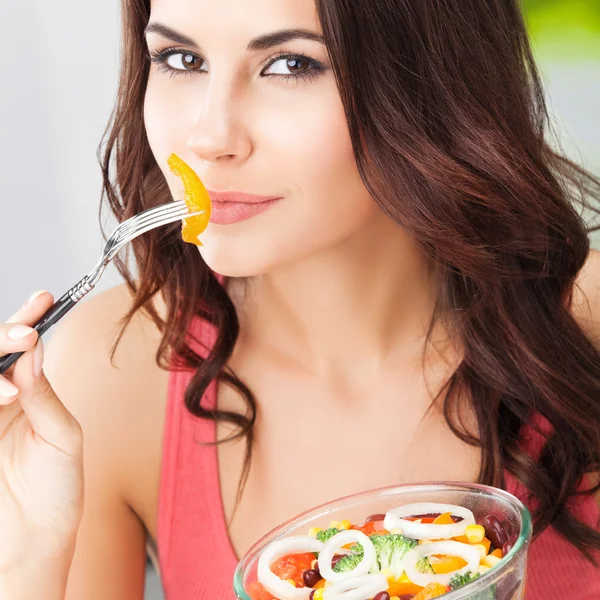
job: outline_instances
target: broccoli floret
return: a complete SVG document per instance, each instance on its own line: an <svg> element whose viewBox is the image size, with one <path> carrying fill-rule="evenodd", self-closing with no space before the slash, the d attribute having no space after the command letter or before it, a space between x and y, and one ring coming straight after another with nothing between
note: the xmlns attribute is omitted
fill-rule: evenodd
<svg viewBox="0 0 600 600"><path fill-rule="evenodd" d="M450 580L449 584L452 590L458 589L477 579L480 575L477 573L474 574L470 571L469 571L461 575L456 575ZM496 585L492 584L489 588L476 593L472 596L473 600L495 600L496 596Z"/></svg>
<svg viewBox="0 0 600 600"><path fill-rule="evenodd" d="M316 539L324 543L328 541L332 537L340 532L340 530L336 528L330 528L328 529L319 531L316 535Z"/></svg>
<svg viewBox="0 0 600 600"><path fill-rule="evenodd" d="M424 574L429 573L435 573L435 572L431 563L427 557L425 557L416 562L416 567L417 571Z"/></svg>
<svg viewBox="0 0 600 600"><path fill-rule="evenodd" d="M474 574L470 571L468 571L463 574L458 574L451 578L449 584L453 591L473 581L480 576L476 573Z"/></svg>
<svg viewBox="0 0 600 600"><path fill-rule="evenodd" d="M337 562L333 568L333 572L340 573L350 571L356 568L362 560L364 555L364 550L359 544L355 545L360 547L356 551L351 553L347 555L342 556Z"/></svg>
<svg viewBox="0 0 600 600"><path fill-rule="evenodd" d="M370 538L376 550L377 560L380 570L387 569L391 570L396 578L400 578L403 572L402 559L406 553L417 545L417 540L406 537L400 534L389 534L387 535L375 535Z"/></svg>

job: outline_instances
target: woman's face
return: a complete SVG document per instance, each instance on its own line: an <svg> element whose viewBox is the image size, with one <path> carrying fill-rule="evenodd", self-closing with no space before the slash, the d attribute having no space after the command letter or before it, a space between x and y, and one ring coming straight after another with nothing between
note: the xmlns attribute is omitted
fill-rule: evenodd
<svg viewBox="0 0 600 600"><path fill-rule="evenodd" d="M146 39L153 58L145 101L145 122L150 146L175 198L183 198L182 183L169 172L166 159L174 151L197 172L214 199L214 213L208 228L202 235L200 251L208 266L222 275L243 277L262 274L341 244L353 235L379 211L360 179L353 154L344 113L312 0L153 0ZM220 195L213 192L240 192L261 198Z"/></svg>

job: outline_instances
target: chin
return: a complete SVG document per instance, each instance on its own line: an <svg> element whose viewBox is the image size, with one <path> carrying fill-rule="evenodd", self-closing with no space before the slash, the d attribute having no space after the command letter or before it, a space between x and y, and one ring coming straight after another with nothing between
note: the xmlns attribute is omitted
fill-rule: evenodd
<svg viewBox="0 0 600 600"><path fill-rule="evenodd" d="M203 246L197 247L204 261L213 272L224 277L239 278L248 278L264 274L273 268L273 259L274 253L270 253L265 246L258 247L238 242L233 244L231 240L224 240L211 236L202 236Z"/></svg>

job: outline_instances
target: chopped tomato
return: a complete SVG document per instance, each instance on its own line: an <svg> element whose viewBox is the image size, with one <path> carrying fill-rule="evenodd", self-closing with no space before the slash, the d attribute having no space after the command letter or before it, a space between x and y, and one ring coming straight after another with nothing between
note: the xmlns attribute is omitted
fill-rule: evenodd
<svg viewBox="0 0 600 600"><path fill-rule="evenodd" d="M257 581L247 584L247 592L252 600L276 600L274 596L267 592L261 583Z"/></svg>
<svg viewBox="0 0 600 600"><path fill-rule="evenodd" d="M284 580L293 580L297 587L304 587L303 574L304 571L311 569L311 563L315 558L315 554L310 553L304 553L285 556L274 562L270 569L279 577Z"/></svg>
<svg viewBox="0 0 600 600"><path fill-rule="evenodd" d="M375 521L371 521L363 525L352 525L350 529L360 531L368 536L372 535L378 532L375 528Z"/></svg>

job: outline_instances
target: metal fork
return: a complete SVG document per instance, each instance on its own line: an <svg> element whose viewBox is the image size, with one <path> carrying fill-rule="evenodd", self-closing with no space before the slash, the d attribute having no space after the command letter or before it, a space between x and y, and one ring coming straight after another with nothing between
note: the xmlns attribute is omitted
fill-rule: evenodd
<svg viewBox="0 0 600 600"><path fill-rule="evenodd" d="M37 330L40 337L63 317L68 313L70 309L94 288L107 266L122 248L134 239L143 234L158 227L201 214L206 211L189 212L184 200L167 203L144 211L125 221L118 226L107 241L100 260L93 270L65 293L36 323L33 328ZM16 352L0 358L0 375L4 373L22 356L23 352Z"/></svg>

